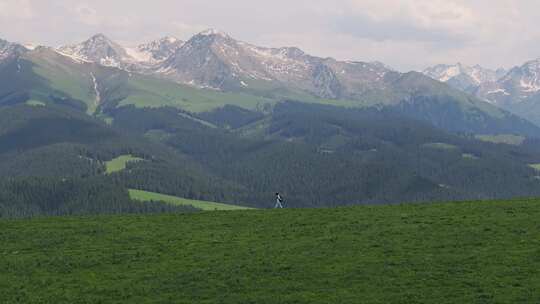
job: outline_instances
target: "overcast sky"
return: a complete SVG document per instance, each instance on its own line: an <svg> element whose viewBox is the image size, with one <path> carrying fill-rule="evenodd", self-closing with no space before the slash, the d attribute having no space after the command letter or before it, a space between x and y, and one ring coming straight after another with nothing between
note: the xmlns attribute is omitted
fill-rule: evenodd
<svg viewBox="0 0 540 304"><path fill-rule="evenodd" d="M313 55L360 61L381 61L402 71L414 69L418 70L437 63L451 63L480 64L490 68L509 67L540 57L540 0L289 0L150 0L91 0L86 1L70 0L0 0L0 37L11 41L32 42L54 46L83 40L96 33L102 32L114 40L132 45L166 35L172 35L184 39L206 28L214 28L226 32L237 39L264 46L296 46Z"/></svg>

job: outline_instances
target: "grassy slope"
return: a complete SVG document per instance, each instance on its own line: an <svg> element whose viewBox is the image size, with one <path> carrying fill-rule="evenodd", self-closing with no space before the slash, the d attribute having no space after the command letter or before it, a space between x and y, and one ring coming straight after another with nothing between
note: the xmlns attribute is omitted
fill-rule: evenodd
<svg viewBox="0 0 540 304"><path fill-rule="evenodd" d="M45 51L30 53L26 58L33 63L33 72L48 81L49 88L35 88L37 96L46 96L51 93L50 89L56 90L62 92L71 97L84 102L88 107L88 113L92 114L96 107L95 103L96 99L92 85L92 81L89 70L91 66L83 64L75 64L70 60L52 52L53 51Z"/></svg>
<svg viewBox="0 0 540 304"><path fill-rule="evenodd" d="M204 211L214 211L237 210L241 210L252 209L245 207L219 203L181 198L173 196L150 192L132 189L129 189L129 193L131 198L135 200L146 202L153 201L162 201L174 205L190 205L196 208L200 209Z"/></svg>
<svg viewBox="0 0 540 304"><path fill-rule="evenodd" d="M38 85L25 84L24 88L31 87L32 98L39 101L47 101L49 96L52 92L59 93L81 101L87 105L89 114L93 114L97 108L95 91L93 86L92 73L99 79L100 91L104 92L113 87L119 92L124 92L121 97L113 94L112 99L120 99L120 105L132 104L138 107L152 107L171 106L194 112L205 112L229 104L248 109L262 109L277 102L288 99L301 100L308 102L349 106L358 106L362 104L357 101L326 100L315 97L303 92L271 86L266 82L250 82L250 88L233 92L224 92L206 89L200 89L153 77L129 73L129 77L122 77L128 73L83 63L76 63L50 50L45 49L28 53L24 58L29 63L28 67L23 66L23 70L26 74L22 76L27 82L39 77L43 82Z"/></svg>
<svg viewBox="0 0 540 304"><path fill-rule="evenodd" d="M504 112L497 107L481 100L459 90L457 90L445 83L439 82L417 72L410 72L405 74L401 77L396 85L396 96L390 97L390 99L399 100L401 99L395 97L398 96L405 98L409 95L412 87L423 95L431 96L435 98L439 97L450 97L455 102L456 102L464 113L474 113L475 109L478 109L486 113L495 118L504 118L505 116Z"/></svg>
<svg viewBox="0 0 540 304"><path fill-rule="evenodd" d="M424 144L423 146L428 148L444 150L449 150L460 149L456 146L451 144L445 143L426 143L428 144Z"/></svg>
<svg viewBox="0 0 540 304"><path fill-rule="evenodd" d="M109 174L116 172L121 171L125 169L128 162L138 161L142 161L143 159L129 155L122 155L105 163L106 167L106 173Z"/></svg>
<svg viewBox="0 0 540 304"><path fill-rule="evenodd" d="M129 80L129 85L131 94L125 99L121 101L120 105L132 104L139 107L152 107L171 106L181 108L188 111L195 112L201 112L220 107L226 104L236 105L244 108L253 109L264 104L273 102L273 100L267 98L241 93L231 93L200 89L178 84L170 81L149 77L137 75L132 75Z"/></svg>
<svg viewBox="0 0 540 304"><path fill-rule="evenodd" d="M540 201L513 201L508 202L488 202L362 207L330 209L218 212L183 215L135 216L108 216L84 218L57 218L16 221L0 221L0 303L310 303L540 303L540 249Z"/></svg>
<svg viewBox="0 0 540 304"><path fill-rule="evenodd" d="M166 80L133 74L128 81L130 89L130 95L121 101L119 105L125 105L132 104L138 107L151 107L170 106L177 107L192 112L202 112L207 111L227 105L235 105L247 109L253 110L257 109L262 110L267 104L271 105L277 102L285 100L300 100L305 102L323 104L352 107L360 107L364 105L362 102L346 100L330 100L318 98L306 93L269 85L268 82L247 81L249 84L249 88L232 92L224 92L205 89L201 89L179 84Z"/></svg>
<svg viewBox="0 0 540 304"><path fill-rule="evenodd" d="M139 107L150 107L171 106L194 112L201 112L211 110L227 104L235 105L248 109L262 109L267 105L286 100L299 100L304 102L352 107L362 107L368 105L391 103L402 99L410 94L410 88L422 88L429 96L451 96L467 112L472 109L479 108L494 117L503 118L503 114L500 110L486 103L480 102L447 86L413 73L403 75L393 92L379 91L365 94L357 100L331 100L317 97L297 89L286 88L281 84L265 81L245 80L248 86L233 92L223 92L204 89L199 89L158 78L136 74L132 74L118 85L128 94L120 98L120 105L132 104ZM49 50L31 51L27 57L33 64L32 68L35 73L47 81L51 88L83 102L88 106L88 113L94 113L97 105L92 79L92 70L96 75L107 74L123 74L112 69L98 67L87 64L78 64ZM40 88L35 92L37 96L47 96L46 88ZM102 78L101 90L109 84Z"/></svg>

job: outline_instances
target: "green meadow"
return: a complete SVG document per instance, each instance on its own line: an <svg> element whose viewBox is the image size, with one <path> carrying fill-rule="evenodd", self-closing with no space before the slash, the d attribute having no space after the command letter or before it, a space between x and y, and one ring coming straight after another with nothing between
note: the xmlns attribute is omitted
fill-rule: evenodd
<svg viewBox="0 0 540 304"><path fill-rule="evenodd" d="M540 303L540 200L517 200L434 204L352 207L329 209L301 209L224 211L187 214L44 218L28 220L2 220L0 226L0 303L431 303Z"/></svg>
<svg viewBox="0 0 540 304"><path fill-rule="evenodd" d="M130 197L134 200L145 202L159 201L168 203L173 205L188 206L192 206L198 209L205 211L213 211L236 210L242 210L251 209L251 208L227 204L205 201L186 199L173 196L150 192L132 189L129 189Z"/></svg>
<svg viewBox="0 0 540 304"><path fill-rule="evenodd" d="M132 155L121 155L105 163L106 169L106 174L110 174L124 170L129 162L132 162L143 161L143 159L136 157Z"/></svg>
<svg viewBox="0 0 540 304"><path fill-rule="evenodd" d="M496 135L479 135L475 136L475 138L483 141L488 142L499 144L506 144L519 146L520 145L525 141L525 137L517 135L507 134L500 134Z"/></svg>
<svg viewBox="0 0 540 304"><path fill-rule="evenodd" d="M537 171L540 171L540 164L538 163L536 164L529 164L529 166Z"/></svg>

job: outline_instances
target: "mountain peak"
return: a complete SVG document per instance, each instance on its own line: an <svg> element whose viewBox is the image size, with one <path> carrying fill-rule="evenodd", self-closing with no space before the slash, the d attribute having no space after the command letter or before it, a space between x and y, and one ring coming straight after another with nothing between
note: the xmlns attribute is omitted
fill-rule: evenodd
<svg viewBox="0 0 540 304"><path fill-rule="evenodd" d="M199 47L206 47L211 45L220 44L228 44L232 45L238 42L225 33L214 29L208 29L197 34L193 36L186 42L186 46Z"/></svg>
<svg viewBox="0 0 540 304"><path fill-rule="evenodd" d="M3 61L9 58L11 58L16 57L28 49L25 48L19 44L10 42L2 39L0 39L0 61Z"/></svg>
<svg viewBox="0 0 540 304"><path fill-rule="evenodd" d="M107 36L101 33L97 33L90 37L87 41L103 41L112 42Z"/></svg>
<svg viewBox="0 0 540 304"><path fill-rule="evenodd" d="M199 33L198 35L205 36L217 36L228 37L230 36L226 33L212 28L209 28Z"/></svg>
<svg viewBox="0 0 540 304"><path fill-rule="evenodd" d="M104 34L98 33L81 43L72 45L63 46L57 49L60 53L74 59L90 62L96 62L106 66L121 67L123 58L129 57L126 52L125 49L105 36Z"/></svg>
<svg viewBox="0 0 540 304"><path fill-rule="evenodd" d="M59 48L76 47L91 46L98 47L102 47L106 46L117 47L118 45L102 33L98 33L93 35L89 38L79 43L75 44L67 45Z"/></svg>
<svg viewBox="0 0 540 304"><path fill-rule="evenodd" d="M107 38L105 34L101 33L97 33L95 34L90 38Z"/></svg>
<svg viewBox="0 0 540 304"><path fill-rule="evenodd" d="M174 43L178 41L179 41L179 39L175 37L171 36L167 36L163 37L159 40L163 42Z"/></svg>

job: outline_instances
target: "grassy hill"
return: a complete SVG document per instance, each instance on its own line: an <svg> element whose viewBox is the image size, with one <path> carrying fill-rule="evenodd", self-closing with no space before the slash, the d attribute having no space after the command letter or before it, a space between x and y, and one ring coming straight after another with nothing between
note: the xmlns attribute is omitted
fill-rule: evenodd
<svg viewBox="0 0 540 304"><path fill-rule="evenodd" d="M520 201L474 202L439 204L380 206L324 209L220 212L147 216L112 216L0 221L0 302L7 303L334 303L540 303L540 229L538 225L540 200L524 200Z"/></svg>

